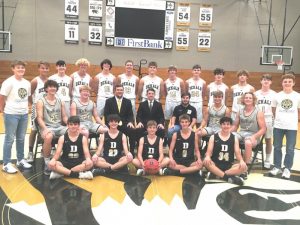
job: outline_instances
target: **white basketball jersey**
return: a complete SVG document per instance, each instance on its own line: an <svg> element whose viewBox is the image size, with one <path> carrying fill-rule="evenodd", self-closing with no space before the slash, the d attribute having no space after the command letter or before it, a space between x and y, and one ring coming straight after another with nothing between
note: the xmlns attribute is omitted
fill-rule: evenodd
<svg viewBox="0 0 300 225"><path fill-rule="evenodd" d="M124 89L124 97L130 99L135 99L136 97L136 80L138 79L136 75L134 75L130 76L130 78L125 75L127 74L121 74L120 76L121 84L123 85Z"/></svg>
<svg viewBox="0 0 300 225"><path fill-rule="evenodd" d="M272 102L275 98L276 96L276 92L272 90L266 91L268 92L264 92L261 90L259 90L255 92L255 94L257 98L257 105L260 111L264 112L266 122L271 122L272 120L273 115L272 110Z"/></svg>
<svg viewBox="0 0 300 225"><path fill-rule="evenodd" d="M191 78L187 80L188 86L188 91L191 95L190 102L193 103L199 103L203 102L203 98L202 97L204 81L202 79L196 80L195 80L192 78Z"/></svg>
<svg viewBox="0 0 300 225"><path fill-rule="evenodd" d="M73 74L73 88L72 93L74 98L75 97L79 98L80 96L80 86L87 85L85 86L89 86L90 80L91 79L90 75L86 73L84 77L82 77L76 72L74 73Z"/></svg>
<svg viewBox="0 0 300 225"><path fill-rule="evenodd" d="M36 104L38 100L45 96L46 94L45 90L44 89L44 83L45 83L40 77L36 77L37 83L36 89L35 90L32 96L33 103Z"/></svg>
<svg viewBox="0 0 300 225"><path fill-rule="evenodd" d="M232 90L233 94L232 92L233 97L232 110L234 112L238 112L240 107L240 99L243 94L247 92L250 92L252 88L252 86L248 84L244 86L239 86L241 85L237 84L233 86Z"/></svg>
<svg viewBox="0 0 300 225"><path fill-rule="evenodd" d="M51 76L50 75L49 79L52 80L56 81L58 84L59 88L57 92L57 96L59 97L61 101L67 102L70 101L70 85L71 79L70 77L66 75L62 76L57 75L59 74L55 74Z"/></svg>
<svg viewBox="0 0 300 225"><path fill-rule="evenodd" d="M228 86L227 85L223 83L219 84L217 84L214 82L213 82L208 85L209 91L209 101L208 105L210 106L213 105L213 95L212 95L214 91L222 91L223 95L223 98L222 103L225 104L225 97L226 91L228 88Z"/></svg>
<svg viewBox="0 0 300 225"><path fill-rule="evenodd" d="M180 78L177 78L173 81L172 81L168 78L165 82L167 96L166 97L166 101L176 102L180 102L181 100L181 92L182 92L180 84L181 80Z"/></svg>
<svg viewBox="0 0 300 225"><path fill-rule="evenodd" d="M155 100L159 101L160 94L160 90L161 78L157 77L159 76L151 77L148 75L142 78L144 80L144 84L143 88L142 97L146 99L147 97L147 91L149 88L153 88L155 91Z"/></svg>
<svg viewBox="0 0 300 225"><path fill-rule="evenodd" d="M106 75L102 74L104 73L100 73L95 76L98 77L99 81L98 87L98 91L97 95L98 97L109 98L114 96L113 91L113 82L115 78L115 76L110 73Z"/></svg>

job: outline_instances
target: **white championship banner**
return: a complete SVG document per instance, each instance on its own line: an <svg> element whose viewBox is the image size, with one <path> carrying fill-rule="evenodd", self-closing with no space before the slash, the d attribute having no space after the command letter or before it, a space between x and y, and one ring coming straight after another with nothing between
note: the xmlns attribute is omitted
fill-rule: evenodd
<svg viewBox="0 0 300 225"><path fill-rule="evenodd" d="M189 3L180 3L178 4L177 13L177 26L189 26L190 24L191 13L190 10L191 10L190 5Z"/></svg>
<svg viewBox="0 0 300 225"><path fill-rule="evenodd" d="M199 26L202 27L210 27L212 26L213 12L213 8L209 5L204 4L200 6L199 21Z"/></svg>
<svg viewBox="0 0 300 225"><path fill-rule="evenodd" d="M211 34L210 30L200 30L198 34L198 42L197 47L198 45L198 51L202 51L206 52L210 51L211 45Z"/></svg>
<svg viewBox="0 0 300 225"><path fill-rule="evenodd" d="M79 0L65 0L65 18L74 19L78 19L79 17Z"/></svg>
<svg viewBox="0 0 300 225"><path fill-rule="evenodd" d="M187 51L189 47L189 30L187 29L177 29L176 36L176 50L181 51Z"/></svg>

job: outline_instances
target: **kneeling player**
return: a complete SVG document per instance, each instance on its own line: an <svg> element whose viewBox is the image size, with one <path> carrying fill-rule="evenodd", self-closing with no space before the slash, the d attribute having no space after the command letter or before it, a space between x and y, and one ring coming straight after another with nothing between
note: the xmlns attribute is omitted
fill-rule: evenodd
<svg viewBox="0 0 300 225"><path fill-rule="evenodd" d="M153 120L151 120L147 122L147 135L143 137L139 140L139 144L138 149L137 156L133 161L134 166L137 168L137 175L145 175L144 166L144 161L151 158L156 159L159 163L160 171L162 171L162 168L168 167L169 159L170 158L164 157L163 150L163 139L162 139L156 135L157 127L157 123Z"/></svg>
<svg viewBox="0 0 300 225"><path fill-rule="evenodd" d="M231 183L242 185L244 183L243 179L237 176L247 171L247 167L245 162L243 160L240 152L239 143L238 139L230 132L232 123L232 119L228 117L223 117L220 121L221 128L220 132L210 137L206 154L206 156L203 162L205 167L212 173L221 178ZM234 155L239 162L239 163L233 165L234 159Z"/></svg>
<svg viewBox="0 0 300 225"><path fill-rule="evenodd" d="M99 167L98 169L94 169L93 172L94 175L102 175L111 171L116 171L122 169L120 168L125 168L124 172L128 172L126 165L132 161L132 154L128 151L127 140L126 136L118 130L118 125L121 119L118 114L112 114L108 116L108 120L109 130L105 133L100 136L100 142L98 148L96 152L92 158L95 167Z"/></svg>
<svg viewBox="0 0 300 225"><path fill-rule="evenodd" d="M52 171L50 175L50 179L58 178L63 176L67 176L75 178L86 179L92 179L93 175L91 171L88 171L92 168L93 164L91 160L88 148L88 142L86 137L81 134L79 130L80 126L80 120L78 116L71 116L68 120L67 124L68 128L67 132L62 136L59 139L55 155L48 164L48 166Z"/></svg>
<svg viewBox="0 0 300 225"><path fill-rule="evenodd" d="M169 167L163 170L163 175L173 175L188 174L195 173L201 170L202 164L198 143L198 136L190 128L190 118L188 114L184 114L179 117L179 121L182 129L179 131L173 134L170 146L169 153L170 160ZM194 160L196 155L196 161Z"/></svg>

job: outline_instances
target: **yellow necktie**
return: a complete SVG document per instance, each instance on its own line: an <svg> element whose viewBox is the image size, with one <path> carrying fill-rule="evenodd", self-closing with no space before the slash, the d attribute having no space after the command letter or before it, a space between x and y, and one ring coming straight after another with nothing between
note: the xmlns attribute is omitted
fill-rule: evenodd
<svg viewBox="0 0 300 225"><path fill-rule="evenodd" d="M118 99L117 103L118 107L118 111L120 112L121 106L121 99Z"/></svg>

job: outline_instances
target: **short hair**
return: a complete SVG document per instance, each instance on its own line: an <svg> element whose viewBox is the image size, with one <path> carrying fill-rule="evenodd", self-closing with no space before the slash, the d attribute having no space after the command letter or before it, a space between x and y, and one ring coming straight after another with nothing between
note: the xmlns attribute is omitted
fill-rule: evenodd
<svg viewBox="0 0 300 225"><path fill-rule="evenodd" d="M226 117L222 117L220 120L220 124L222 124L228 122L229 122L231 126L233 123L232 118L228 117L224 116Z"/></svg>
<svg viewBox="0 0 300 225"><path fill-rule="evenodd" d="M78 66L81 64L85 64L89 66L88 67L90 66L90 62L85 58L82 58L78 59L75 63L76 66Z"/></svg>
<svg viewBox="0 0 300 225"><path fill-rule="evenodd" d="M83 86L80 86L79 90L81 93L84 89L85 90L91 91L91 88L90 87L86 85L81 85Z"/></svg>
<svg viewBox="0 0 300 225"><path fill-rule="evenodd" d="M220 74L225 75L225 73L224 69L220 68L216 68L216 70L215 68L213 72L214 74L215 75Z"/></svg>
<svg viewBox="0 0 300 225"><path fill-rule="evenodd" d="M273 81L272 80L272 76L269 74L263 74L261 78L261 80L265 79Z"/></svg>
<svg viewBox="0 0 300 225"><path fill-rule="evenodd" d="M245 76L249 77L249 72L246 70L239 70L237 73L237 77L238 77L242 75L247 75Z"/></svg>
<svg viewBox="0 0 300 225"><path fill-rule="evenodd" d="M114 91L118 88L122 87L124 89L123 85L119 83L115 85L114 90Z"/></svg>
<svg viewBox="0 0 300 225"><path fill-rule="evenodd" d="M177 67L173 65L170 65L168 68L168 72L171 71L176 71L177 73Z"/></svg>
<svg viewBox="0 0 300 225"><path fill-rule="evenodd" d="M134 64L133 60L129 60L131 59L125 61L125 65L130 62L130 63Z"/></svg>
<svg viewBox="0 0 300 225"><path fill-rule="evenodd" d="M222 91L221 90L217 90L212 92L213 97L222 96L223 98L224 95Z"/></svg>
<svg viewBox="0 0 300 225"><path fill-rule="evenodd" d="M80 117L78 116L70 116L67 121L67 124L73 123L74 124L80 124Z"/></svg>
<svg viewBox="0 0 300 225"><path fill-rule="evenodd" d="M53 80L49 80L49 79L45 82L44 87L45 92L47 92L47 88L50 87L56 87L57 91L59 87L57 82Z"/></svg>
<svg viewBox="0 0 300 225"><path fill-rule="evenodd" d="M283 76L282 74L281 81L283 81L285 79L293 79L291 80L295 81L295 75L291 74L284 74Z"/></svg>
<svg viewBox="0 0 300 225"><path fill-rule="evenodd" d="M119 115L117 114L110 114L109 116L108 114L107 121L109 122L114 121L119 122L121 119Z"/></svg>
<svg viewBox="0 0 300 225"><path fill-rule="evenodd" d="M149 67L153 66L157 68L158 67L157 62L153 61L151 61L150 63L149 61L148 67Z"/></svg>
<svg viewBox="0 0 300 225"><path fill-rule="evenodd" d="M252 92L245 92L241 97L240 102L242 105L246 105L244 103L244 99L247 94L251 94L253 99L253 105L256 105L257 99L256 95Z"/></svg>
<svg viewBox="0 0 300 225"><path fill-rule="evenodd" d="M152 88L148 88L146 92L147 94L150 90L151 91L155 93L155 90Z"/></svg>
<svg viewBox="0 0 300 225"><path fill-rule="evenodd" d="M41 65L43 65L49 68L50 66L51 65L47 62L45 61L41 61L38 63L38 67L39 69Z"/></svg>
<svg viewBox="0 0 300 225"><path fill-rule="evenodd" d="M181 98L186 97L184 96L189 96L187 97L191 98L191 94L188 92L184 92L181 94Z"/></svg>
<svg viewBox="0 0 300 225"><path fill-rule="evenodd" d="M153 120L149 120L147 123L147 128L151 126L155 126L156 127L157 126L157 122Z"/></svg>
<svg viewBox="0 0 300 225"><path fill-rule="evenodd" d="M201 66L199 64L195 64L192 68L193 70L196 69L200 69L201 71Z"/></svg>
<svg viewBox="0 0 300 225"><path fill-rule="evenodd" d="M191 119L189 115L187 114L183 114L179 116L179 121L184 120L192 121L191 120Z"/></svg>
<svg viewBox="0 0 300 225"><path fill-rule="evenodd" d="M109 64L110 65L110 69L112 69L112 64L111 60L108 59L104 59L100 64L101 69L103 69L103 65L105 64Z"/></svg>
<svg viewBox="0 0 300 225"><path fill-rule="evenodd" d="M18 65L24 66L25 68L26 64L24 61L19 60L15 60L11 62L11 68L13 68Z"/></svg>
<svg viewBox="0 0 300 225"><path fill-rule="evenodd" d="M291 71L289 71L284 74L290 74L295 75L295 72L290 70Z"/></svg>
<svg viewBox="0 0 300 225"><path fill-rule="evenodd" d="M64 60L59 60L56 62L56 66L65 66L66 64Z"/></svg>

